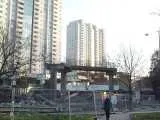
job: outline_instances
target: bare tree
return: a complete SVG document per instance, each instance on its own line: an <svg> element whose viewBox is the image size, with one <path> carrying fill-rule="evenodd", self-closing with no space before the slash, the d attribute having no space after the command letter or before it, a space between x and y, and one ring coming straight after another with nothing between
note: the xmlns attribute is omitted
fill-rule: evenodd
<svg viewBox="0 0 160 120"><path fill-rule="evenodd" d="M128 73L128 80L129 96L129 108L131 111L132 107L132 82L134 79L132 78L134 78L136 73L138 70L138 69L142 63L142 58L143 58L141 54L140 56L140 52L138 52L130 46L127 50L127 48L123 48L121 49L117 59L116 62L117 66L119 70L120 71Z"/></svg>
<svg viewBox="0 0 160 120"><path fill-rule="evenodd" d="M20 39L15 42L12 41L8 39L8 32L2 27L0 27L0 80L2 84L6 84L4 83L12 78L11 77L15 76L15 74L19 76L24 75L27 71L26 67L29 63L30 62L26 59L25 58L23 53L22 55L23 42L22 44Z"/></svg>

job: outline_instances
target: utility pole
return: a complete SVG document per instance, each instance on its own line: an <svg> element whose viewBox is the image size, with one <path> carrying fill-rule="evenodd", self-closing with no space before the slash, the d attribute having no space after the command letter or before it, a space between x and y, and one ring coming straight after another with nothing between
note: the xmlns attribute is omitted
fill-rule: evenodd
<svg viewBox="0 0 160 120"><path fill-rule="evenodd" d="M160 59L160 27L158 31L157 30L158 34L158 40L159 44L158 53L158 59Z"/></svg>
<svg viewBox="0 0 160 120"><path fill-rule="evenodd" d="M158 34L159 46L159 48L158 48L160 52L160 27L158 31L157 30Z"/></svg>
<svg viewBox="0 0 160 120"><path fill-rule="evenodd" d="M15 110L15 94L16 80L16 76L14 75L12 79L12 84L11 82L12 88L12 94L11 101L12 105L10 114L11 118L11 120L14 120L15 118L15 114L14 116Z"/></svg>
<svg viewBox="0 0 160 120"><path fill-rule="evenodd" d="M158 39L159 45L158 48L159 46L158 51L158 58L160 58L160 27L158 31L157 30L158 34ZM160 11L156 12L149 13L152 15L160 16Z"/></svg>

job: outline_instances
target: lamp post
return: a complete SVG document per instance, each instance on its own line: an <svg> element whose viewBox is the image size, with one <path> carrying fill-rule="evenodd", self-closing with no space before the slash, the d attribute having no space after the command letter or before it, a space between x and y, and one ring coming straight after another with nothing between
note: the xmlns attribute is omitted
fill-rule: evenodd
<svg viewBox="0 0 160 120"><path fill-rule="evenodd" d="M160 59L160 27L158 31L157 30L158 34L159 46L158 50L159 52L159 56L158 56ZM160 11L156 12L152 12L151 15L153 15L160 16Z"/></svg>
<svg viewBox="0 0 160 120"><path fill-rule="evenodd" d="M158 50L160 53L160 29L156 32L158 32L158 36L159 46ZM159 57L160 57L160 56L159 55Z"/></svg>
<svg viewBox="0 0 160 120"><path fill-rule="evenodd" d="M16 82L17 74L17 70L19 66L20 63L18 62L16 62L16 66L14 68L13 66L13 70L12 73L13 71L13 76L11 78L11 87L12 91L11 102L12 105L10 114L11 118L11 120L14 120L15 116L14 117L15 107L15 92Z"/></svg>
<svg viewBox="0 0 160 120"><path fill-rule="evenodd" d="M156 31L158 34L158 46L159 44L158 49L158 58L160 58L160 28ZM143 34L147 37L151 34L148 33Z"/></svg>
<svg viewBox="0 0 160 120"><path fill-rule="evenodd" d="M12 105L11 110L10 116L11 114L11 120L14 120L14 114L15 108L14 110L15 104L15 90L16 82L16 78L15 74L12 78L12 84L11 82L12 90L12 96L11 101Z"/></svg>

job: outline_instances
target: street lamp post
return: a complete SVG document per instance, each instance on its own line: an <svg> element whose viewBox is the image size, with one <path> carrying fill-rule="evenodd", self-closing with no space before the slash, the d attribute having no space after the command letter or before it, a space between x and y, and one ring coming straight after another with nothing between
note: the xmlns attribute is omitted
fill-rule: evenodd
<svg viewBox="0 0 160 120"><path fill-rule="evenodd" d="M158 34L159 46L158 50L160 53L160 29L156 32L158 32ZM160 57L160 56L159 55L159 57Z"/></svg>
<svg viewBox="0 0 160 120"><path fill-rule="evenodd" d="M19 64L19 62L17 62L17 66L15 67L13 67L13 76L11 78L11 87L12 91L11 102L12 105L10 114L11 118L11 120L14 120L15 116L14 117L15 107L15 91L16 83L17 73L16 69L17 71Z"/></svg>
<svg viewBox="0 0 160 120"><path fill-rule="evenodd" d="M10 116L11 114L11 120L14 120L14 114L15 108L14 110L15 104L15 90L16 82L16 78L17 77L13 76L11 86L12 84L12 96L11 101L12 105L11 110Z"/></svg>
<svg viewBox="0 0 160 120"><path fill-rule="evenodd" d="M158 34L158 46L159 44L158 49L158 56L160 59L160 27L158 31L156 31ZM143 34L147 37L151 35L148 33Z"/></svg>
<svg viewBox="0 0 160 120"><path fill-rule="evenodd" d="M158 52L159 52L158 57L160 57L160 27L158 31L157 30L158 34L159 45ZM152 12L151 15L155 15L160 17L160 12Z"/></svg>

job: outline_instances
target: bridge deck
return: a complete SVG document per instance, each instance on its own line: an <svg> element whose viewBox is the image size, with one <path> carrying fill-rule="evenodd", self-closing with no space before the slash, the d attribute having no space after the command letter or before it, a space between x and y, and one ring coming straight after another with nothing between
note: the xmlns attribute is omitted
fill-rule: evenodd
<svg viewBox="0 0 160 120"><path fill-rule="evenodd" d="M98 67L84 66L71 66L71 70L78 70L89 71L93 71L106 72L108 74L116 74L117 70L116 68L110 68L102 67Z"/></svg>
<svg viewBox="0 0 160 120"><path fill-rule="evenodd" d="M70 66L66 64L46 64L46 68L50 70L52 69L56 71L64 71L71 72L72 70L76 70L89 71L93 71L106 72L106 74L116 74L117 70L116 68L111 68L103 67L99 67L85 66Z"/></svg>

